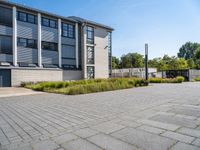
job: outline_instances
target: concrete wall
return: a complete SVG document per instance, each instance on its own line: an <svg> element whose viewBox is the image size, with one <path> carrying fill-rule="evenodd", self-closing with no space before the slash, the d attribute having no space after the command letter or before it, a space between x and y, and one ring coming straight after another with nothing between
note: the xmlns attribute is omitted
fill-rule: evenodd
<svg viewBox="0 0 200 150"><path fill-rule="evenodd" d="M23 69L19 68L21 69L12 69L11 72L11 85L14 86L18 86L22 83L20 82L31 82L48 81L62 81L63 79L63 72L62 70L44 69L46 70L38 69Z"/></svg>
<svg viewBox="0 0 200 150"><path fill-rule="evenodd" d="M82 71L76 70L78 71L73 71L69 70L68 72L68 70L64 70L63 73L63 79L64 81L73 80L78 80L82 79Z"/></svg>
<svg viewBox="0 0 200 150"><path fill-rule="evenodd" d="M94 29L95 41L95 48L94 52L95 56L95 78L108 78L109 76L109 70L108 65L109 67L108 56L108 34L107 30L106 30L102 28L96 28Z"/></svg>
<svg viewBox="0 0 200 150"><path fill-rule="evenodd" d="M189 72L189 81L191 81L196 78L199 77L200 77L200 70L190 69Z"/></svg>

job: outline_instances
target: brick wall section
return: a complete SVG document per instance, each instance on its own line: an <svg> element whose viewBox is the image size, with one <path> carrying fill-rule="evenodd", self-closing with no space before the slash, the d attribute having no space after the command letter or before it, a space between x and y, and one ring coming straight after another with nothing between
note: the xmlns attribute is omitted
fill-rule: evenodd
<svg viewBox="0 0 200 150"><path fill-rule="evenodd" d="M63 79L63 71L61 70L53 70L47 69L49 70L45 70L37 69L39 70L33 69L12 69L11 72L11 82L12 86L18 86L22 83L20 82L28 82L49 81L62 81Z"/></svg>

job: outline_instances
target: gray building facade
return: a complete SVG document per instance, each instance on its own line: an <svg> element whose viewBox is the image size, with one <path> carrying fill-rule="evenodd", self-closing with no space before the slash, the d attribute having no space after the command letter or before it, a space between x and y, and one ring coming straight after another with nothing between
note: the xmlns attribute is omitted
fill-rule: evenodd
<svg viewBox="0 0 200 150"><path fill-rule="evenodd" d="M108 78L111 74L112 41L112 33L113 29L111 27L77 17L64 17L14 3L4 1L0 1L0 87L15 86L19 86L23 82L54 81L59 81L98 78Z"/></svg>

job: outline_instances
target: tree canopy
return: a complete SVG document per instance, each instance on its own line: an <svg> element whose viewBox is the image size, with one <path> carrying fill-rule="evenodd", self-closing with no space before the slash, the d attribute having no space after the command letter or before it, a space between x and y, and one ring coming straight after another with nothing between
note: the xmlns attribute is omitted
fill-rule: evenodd
<svg viewBox="0 0 200 150"><path fill-rule="evenodd" d="M193 68L200 69L200 44L198 43L197 43L188 42L181 46L180 50L179 48L178 57L174 56L164 55L162 58L160 57L149 60L148 65L149 63L149 67L156 68L159 70L173 70L186 69ZM112 65L113 69L124 68L139 68L144 67L144 56L140 54L136 53L129 53L121 56L121 58L113 57L112 58Z"/></svg>

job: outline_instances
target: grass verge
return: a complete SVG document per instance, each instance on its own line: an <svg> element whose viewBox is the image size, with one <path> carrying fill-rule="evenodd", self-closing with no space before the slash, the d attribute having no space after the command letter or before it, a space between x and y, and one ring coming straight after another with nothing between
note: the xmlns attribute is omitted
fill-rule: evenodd
<svg viewBox="0 0 200 150"><path fill-rule="evenodd" d="M125 89L142 86L147 86L149 82L144 79L138 78L115 78L113 79L100 79L88 80L84 80L65 82L49 82L29 83L22 83L23 88L24 87L38 91L42 91L46 92L63 94L70 95L74 95L83 94L100 92L117 90L121 89Z"/></svg>

